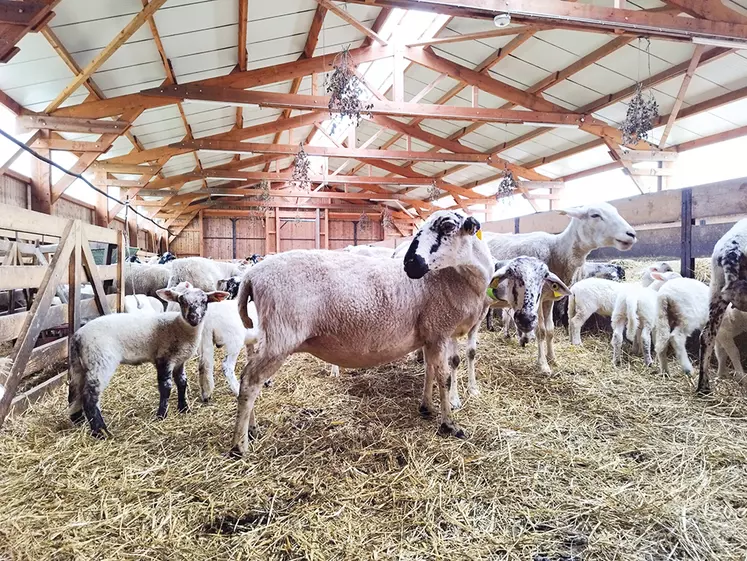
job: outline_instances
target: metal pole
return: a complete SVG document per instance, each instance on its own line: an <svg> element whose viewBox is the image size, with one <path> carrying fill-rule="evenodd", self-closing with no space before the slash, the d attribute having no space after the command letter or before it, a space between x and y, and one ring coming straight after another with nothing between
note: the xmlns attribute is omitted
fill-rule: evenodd
<svg viewBox="0 0 747 561"><path fill-rule="evenodd" d="M692 232L693 228L692 205L692 188L682 189L681 226L681 273L683 277L694 278L695 262L692 253Z"/></svg>

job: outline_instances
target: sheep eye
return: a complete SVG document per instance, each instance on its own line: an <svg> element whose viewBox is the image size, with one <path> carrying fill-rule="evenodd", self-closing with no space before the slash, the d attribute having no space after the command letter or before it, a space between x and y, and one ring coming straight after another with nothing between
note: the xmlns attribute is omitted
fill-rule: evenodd
<svg viewBox="0 0 747 561"><path fill-rule="evenodd" d="M443 223L441 228L442 232L447 233L454 231L456 227L456 223L449 221Z"/></svg>
<svg viewBox="0 0 747 561"><path fill-rule="evenodd" d="M591 218L601 218L601 215L597 213L595 213L590 215Z"/></svg>

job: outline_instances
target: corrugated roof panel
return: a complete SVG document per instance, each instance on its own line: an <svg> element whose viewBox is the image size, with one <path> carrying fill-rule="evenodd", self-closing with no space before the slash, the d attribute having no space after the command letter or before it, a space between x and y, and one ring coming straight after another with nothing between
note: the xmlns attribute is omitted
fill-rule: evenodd
<svg viewBox="0 0 747 561"><path fill-rule="evenodd" d="M482 41L463 41L434 46L434 50L438 55L450 58L458 63L471 69L481 63L486 59L494 55L496 50L509 42L513 37L500 37L494 39L495 47Z"/></svg>
<svg viewBox="0 0 747 561"><path fill-rule="evenodd" d="M164 123L173 119L181 119L176 105L174 104L163 107L145 110L134 122L135 127L142 125ZM184 106L186 111L187 104L185 104Z"/></svg>
<svg viewBox="0 0 747 561"><path fill-rule="evenodd" d="M703 79L696 75L694 75L690 83L685 98L685 107L726 93L728 90L708 80ZM661 99L658 92L666 94L671 99L671 104L662 103L665 109L660 109L660 112L664 111L668 113L679 91L682 82L682 78L678 77L658 85L654 89L657 100Z"/></svg>
<svg viewBox="0 0 747 561"><path fill-rule="evenodd" d="M138 64L131 67L95 73L94 78L95 83L104 91L128 87L134 85L150 83L154 81L162 81L166 79L165 72L161 61Z"/></svg>
<svg viewBox="0 0 747 561"><path fill-rule="evenodd" d="M696 76L709 81L731 91L739 89L747 86L747 59L736 54L731 54L724 57L704 65L697 69Z"/></svg>
<svg viewBox="0 0 747 561"><path fill-rule="evenodd" d="M714 109L708 112L732 123L736 126L743 126L747 125L747 99L743 99Z"/></svg>
<svg viewBox="0 0 747 561"><path fill-rule="evenodd" d="M636 81L619 73L598 65L586 68L573 75L573 81L596 92L599 97L616 92L623 89L634 85Z"/></svg>
<svg viewBox="0 0 747 561"><path fill-rule="evenodd" d="M596 101L600 98L599 93L589 88L577 83L572 78L563 81L547 89L543 94L545 97L557 100L562 100L566 103L571 104L574 110L581 107Z"/></svg>
<svg viewBox="0 0 747 561"><path fill-rule="evenodd" d="M653 53L653 47L650 58L644 51L639 50L637 43L623 47L603 59L593 67L589 67L591 70L604 69L623 76L633 83L644 80L650 76L657 74L669 68L672 64L660 58ZM689 45L688 50L693 51L693 46ZM645 49L645 40L641 48ZM607 75L603 71L599 75ZM612 91L626 87L622 86Z"/></svg>
<svg viewBox="0 0 747 561"><path fill-rule="evenodd" d="M558 71L577 61L581 57L572 52L548 42L535 35L516 49L507 59L518 59L525 63L534 67L545 71L545 75ZM500 69L505 61L505 59L496 66Z"/></svg>
<svg viewBox="0 0 747 561"><path fill-rule="evenodd" d="M183 82L182 77L196 73L207 71L217 68L223 68L235 65L237 64L237 53L235 47L230 47L181 57L172 60L172 66L178 82Z"/></svg>
<svg viewBox="0 0 747 561"><path fill-rule="evenodd" d="M558 47L575 54L580 57L604 45L610 39L603 34L595 33L586 33L568 30L559 30L546 30L538 32L535 36L538 39L546 42L551 45Z"/></svg>

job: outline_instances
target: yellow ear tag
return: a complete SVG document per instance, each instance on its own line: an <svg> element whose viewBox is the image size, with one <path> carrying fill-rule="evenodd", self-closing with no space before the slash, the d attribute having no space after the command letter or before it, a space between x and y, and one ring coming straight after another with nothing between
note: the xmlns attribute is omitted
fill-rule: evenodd
<svg viewBox="0 0 747 561"><path fill-rule="evenodd" d="M557 283L553 283L551 286L553 293L554 298L560 298L564 295L558 290L559 286Z"/></svg>
<svg viewBox="0 0 747 561"><path fill-rule="evenodd" d="M478 230L476 234L476 237L481 240L483 239L482 233L481 230Z"/></svg>

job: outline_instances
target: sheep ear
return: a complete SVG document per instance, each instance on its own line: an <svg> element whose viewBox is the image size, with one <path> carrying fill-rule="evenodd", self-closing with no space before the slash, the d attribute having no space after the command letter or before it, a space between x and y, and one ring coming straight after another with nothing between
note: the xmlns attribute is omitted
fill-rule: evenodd
<svg viewBox="0 0 747 561"><path fill-rule="evenodd" d="M501 281L511 276L512 272L509 266L507 265L495 271L493 276L489 285L490 288L496 289Z"/></svg>
<svg viewBox="0 0 747 561"><path fill-rule="evenodd" d="M665 281L666 279L662 274L656 271L652 271L650 274L653 279L660 281Z"/></svg>
<svg viewBox="0 0 747 561"><path fill-rule="evenodd" d="M209 303L214 302L219 302L224 300L230 296L229 292L219 291L214 291L206 294Z"/></svg>
<svg viewBox="0 0 747 561"><path fill-rule="evenodd" d="M180 294L172 289L165 288L163 289L156 290L156 294L164 301L177 302Z"/></svg>
<svg viewBox="0 0 747 561"><path fill-rule="evenodd" d="M569 208L564 210L560 210L559 213L562 215L567 215L573 218L581 219L586 217L589 211L584 207L576 207L574 208Z"/></svg>
<svg viewBox="0 0 747 561"><path fill-rule="evenodd" d="M552 291L554 300L560 299L566 296L570 295L570 290L562 281L558 276L550 272L545 279L545 285Z"/></svg>
<svg viewBox="0 0 747 561"><path fill-rule="evenodd" d="M476 235L479 231L481 226L479 221L474 218L470 216L471 217L467 217L462 226L463 231L469 235Z"/></svg>

